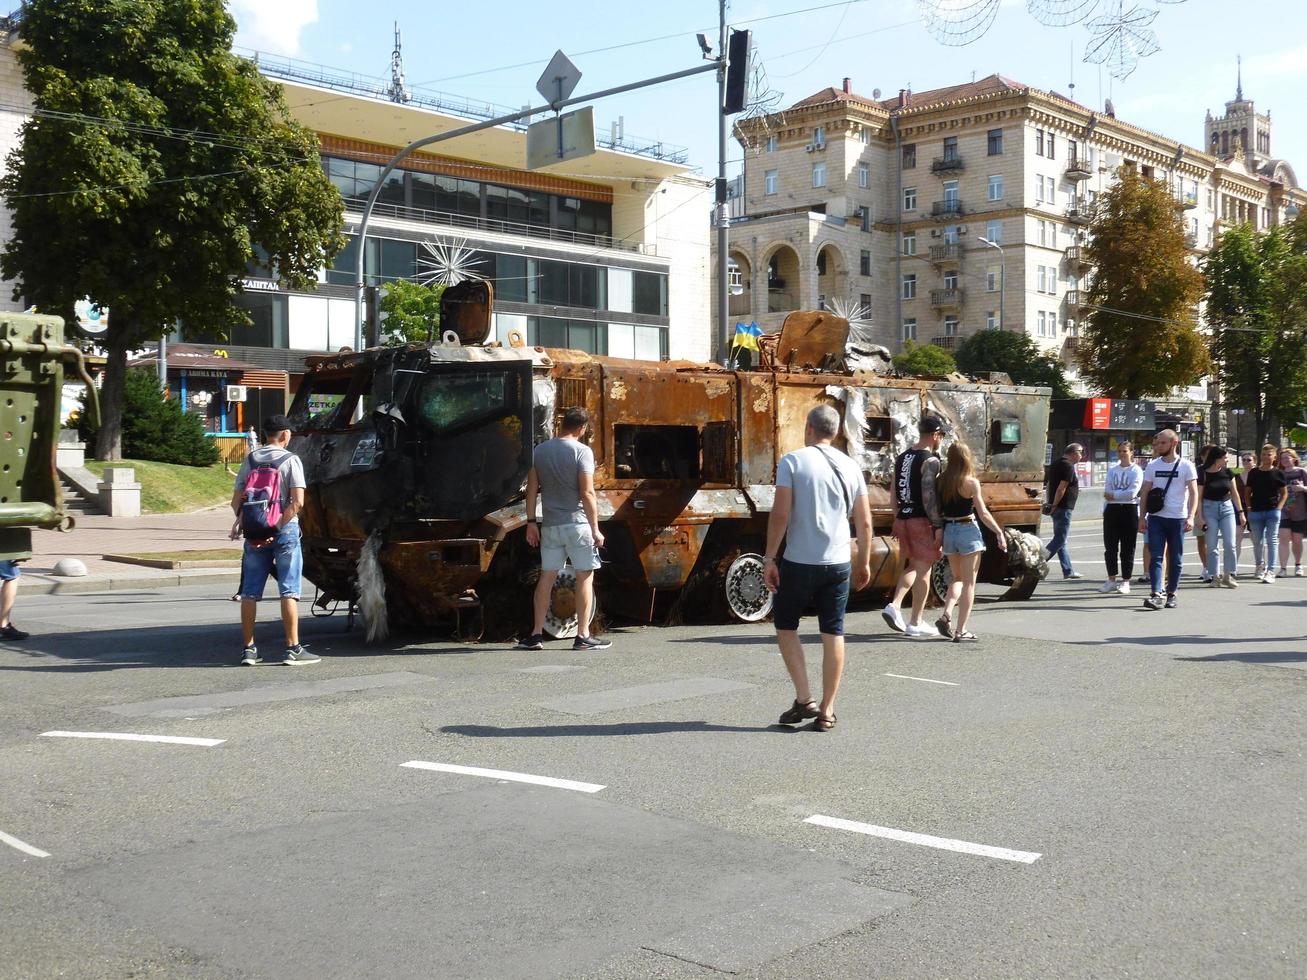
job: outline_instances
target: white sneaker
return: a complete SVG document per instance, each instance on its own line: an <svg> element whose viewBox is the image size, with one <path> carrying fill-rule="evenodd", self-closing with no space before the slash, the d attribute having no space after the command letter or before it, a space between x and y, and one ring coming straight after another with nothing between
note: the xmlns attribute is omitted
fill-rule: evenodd
<svg viewBox="0 0 1307 980"><path fill-rule="evenodd" d="M1129 579L1123 579L1118 585L1116 590L1119 594L1126 595L1130 594L1131 588Z"/></svg>
<svg viewBox="0 0 1307 980"><path fill-rule="evenodd" d="M1294 577L1303 577L1304 573L1303 566L1301 565L1295 565Z"/></svg>
<svg viewBox="0 0 1307 980"><path fill-rule="evenodd" d="M1285 566L1281 566L1278 573L1279 577L1287 577L1287 570Z"/></svg>
<svg viewBox="0 0 1307 980"><path fill-rule="evenodd" d="M900 633L905 632L905 624L899 608L892 604L887 604L882 611L882 616L890 628Z"/></svg>
<svg viewBox="0 0 1307 980"><path fill-rule="evenodd" d="M1263 578L1263 582L1266 584L1273 584L1276 579L1276 573L1272 571L1268 571Z"/></svg>
<svg viewBox="0 0 1307 980"><path fill-rule="evenodd" d="M1099 592L1102 593L1119 592L1119 582L1114 579L1108 579L1099 587Z"/></svg>
<svg viewBox="0 0 1307 980"><path fill-rule="evenodd" d="M905 627L904 631L907 636L913 638L935 637L939 635L936 630L923 624L919 626L908 623Z"/></svg>

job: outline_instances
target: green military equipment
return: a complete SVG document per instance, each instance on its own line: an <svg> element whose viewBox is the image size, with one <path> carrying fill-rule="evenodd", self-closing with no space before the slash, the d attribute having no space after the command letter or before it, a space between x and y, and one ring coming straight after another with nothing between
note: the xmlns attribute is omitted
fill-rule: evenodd
<svg viewBox="0 0 1307 980"><path fill-rule="evenodd" d="M64 321L57 316L0 313L0 559L21 559L31 557L31 529L35 527L69 530L73 519L65 512L56 465L64 366L71 365L88 388L87 409L98 421L98 400L79 348L64 343Z"/></svg>

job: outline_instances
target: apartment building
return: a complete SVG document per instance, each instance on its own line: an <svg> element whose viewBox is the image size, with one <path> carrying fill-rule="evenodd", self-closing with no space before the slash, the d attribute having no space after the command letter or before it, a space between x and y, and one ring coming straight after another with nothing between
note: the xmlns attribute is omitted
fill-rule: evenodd
<svg viewBox="0 0 1307 980"><path fill-rule="evenodd" d="M530 343L640 359L707 359L710 355L709 184L687 166L685 149L612 131L598 133L594 155L527 171L525 125L497 126L413 153L385 182L369 225L364 264L367 285L420 277L442 262L429 248L461 251L463 267L495 284L495 339L505 340L511 329L521 330ZM416 139L510 113L514 110L421 90L397 101L382 83L291 59L260 55L255 59L264 75L280 84L293 118L320 136L322 169L344 197L349 245L321 272L315 289L285 290L267 267L252 262L237 303L249 313L251 323L222 336L205 323L186 323L169 338L176 354L218 355L255 370L287 372L293 393L307 355L355 345L357 233L363 205L395 152ZM0 35L0 149L13 150L31 107L14 50L21 42L21 22L7 22ZM192 388L211 392L210 431L227 429L220 393L227 384L250 383L255 371L195 371ZM5 310L23 307L5 288L0 303ZM0 235L8 235L8 215L0 207Z"/></svg>
<svg viewBox="0 0 1307 980"><path fill-rule="evenodd" d="M1238 92L1221 118L1207 117L1204 150L1145 130L1112 115L995 74L969 83L882 99L856 95L848 79L769 116L743 121L736 132L746 155L730 235L731 315L775 329L788 311L833 304L865 309L874 337L894 351L907 339L952 348L963 338L983 329L1022 330L1072 365L1088 269L1083 252L1090 205L1126 169L1164 181L1173 189L1196 259L1210 247L1224 225L1247 221L1262 229L1281 223L1307 203L1290 165L1271 156L1271 122Z"/></svg>

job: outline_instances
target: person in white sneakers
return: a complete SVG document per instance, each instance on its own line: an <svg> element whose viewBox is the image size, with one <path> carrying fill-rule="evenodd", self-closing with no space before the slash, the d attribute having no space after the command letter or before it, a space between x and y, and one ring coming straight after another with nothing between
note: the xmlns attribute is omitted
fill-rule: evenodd
<svg viewBox="0 0 1307 980"><path fill-rule="evenodd" d="M1150 573L1151 595L1143 602L1147 609L1175 608L1183 558L1185 535L1192 530L1199 499L1196 470L1193 463L1178 456L1179 438L1175 430L1163 429L1153 439L1154 458L1146 468L1140 496L1139 530L1147 534L1150 553ZM1167 564L1165 584L1163 580L1164 556Z"/></svg>
<svg viewBox="0 0 1307 980"><path fill-rule="evenodd" d="M1099 592L1129 594L1138 535L1137 518L1139 494L1143 480L1143 470L1133 461L1133 444L1128 440L1123 440L1117 444L1118 465L1108 470L1104 486L1103 534L1108 578L1100 588Z"/></svg>
<svg viewBox="0 0 1307 980"><path fill-rule="evenodd" d="M1285 448L1279 453L1279 466L1285 476L1288 494L1283 506L1279 537L1280 576L1286 575L1291 551L1294 562L1294 575L1301 578L1304 574L1302 562L1304 534L1307 530L1307 470L1301 467L1298 455L1293 449Z"/></svg>
<svg viewBox="0 0 1307 980"><path fill-rule="evenodd" d="M1207 583L1213 587L1237 588L1236 574L1235 529L1244 523L1242 505L1234 483L1234 475L1226 465L1227 453L1223 447L1213 445L1202 460L1202 513L1201 526L1206 537L1207 567ZM1223 553L1224 567L1218 567ZM1223 552L1218 549L1218 538L1223 547Z"/></svg>
<svg viewBox="0 0 1307 980"><path fill-rule="evenodd" d="M1256 567L1256 577L1259 582L1270 584L1274 583L1281 512L1288 496L1287 481L1284 472L1276 465L1277 447L1268 443L1261 447L1259 465L1244 476L1249 492L1248 524L1251 530Z"/></svg>
<svg viewBox="0 0 1307 980"><path fill-rule="evenodd" d="M890 601L882 611L882 616L891 629L914 638L936 636L936 631L923 623L932 566L942 557L943 521L936 485L942 467L938 453L945 433L945 423L938 416L926 414L918 422L919 439L912 448L900 454L895 460L893 471L896 514L893 529L900 556L906 563ZM899 607L910 590L912 595L911 620L905 624Z"/></svg>

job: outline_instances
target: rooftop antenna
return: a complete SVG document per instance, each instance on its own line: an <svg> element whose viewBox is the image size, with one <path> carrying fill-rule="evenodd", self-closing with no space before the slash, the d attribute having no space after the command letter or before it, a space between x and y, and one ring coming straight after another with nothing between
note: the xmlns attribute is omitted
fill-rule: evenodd
<svg viewBox="0 0 1307 980"><path fill-rule="evenodd" d="M1241 55L1237 55L1237 80L1236 101L1243 101L1241 73Z"/></svg>
<svg viewBox="0 0 1307 980"><path fill-rule="evenodd" d="M412 101L412 93L407 86L403 68L401 33L396 20L394 24L394 46L391 56L391 82L387 94L391 101L402 104Z"/></svg>
<svg viewBox="0 0 1307 980"><path fill-rule="evenodd" d="M1074 102L1075 93L1074 68L1075 64L1074 49L1074 41L1070 41L1070 80L1068 85L1069 89L1069 99Z"/></svg>

